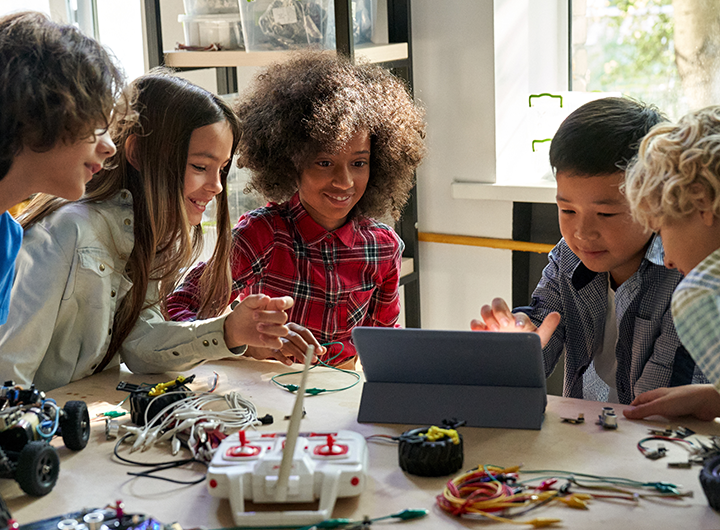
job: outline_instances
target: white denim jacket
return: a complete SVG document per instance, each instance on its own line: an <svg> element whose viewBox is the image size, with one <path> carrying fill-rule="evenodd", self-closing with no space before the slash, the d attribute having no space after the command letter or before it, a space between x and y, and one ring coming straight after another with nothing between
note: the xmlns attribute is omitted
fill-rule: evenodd
<svg viewBox="0 0 720 530"><path fill-rule="evenodd" d="M110 200L93 204L68 204L25 231L23 243L16 264L16 271L7 323L0 326L0 380L25 385L33 383L41 390L47 391L92 374L109 347L116 308L132 285L123 273L134 243L132 197L128 191L122 191ZM194 322L165 321L158 306L144 310L120 351L108 366L124 362L131 371L138 373L153 373L188 370L204 361L234 356L225 345L223 331L224 317ZM155 281L149 286L147 300L157 300L158 285Z"/></svg>

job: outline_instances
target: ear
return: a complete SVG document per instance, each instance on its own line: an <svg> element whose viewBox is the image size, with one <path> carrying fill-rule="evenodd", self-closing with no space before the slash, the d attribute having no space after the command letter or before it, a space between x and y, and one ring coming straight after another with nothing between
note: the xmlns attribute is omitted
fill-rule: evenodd
<svg viewBox="0 0 720 530"><path fill-rule="evenodd" d="M125 140L125 156L128 161L136 170L140 171L140 165L137 158L137 135L132 134Z"/></svg>
<svg viewBox="0 0 720 530"><path fill-rule="evenodd" d="M716 227L720 225L720 218L717 217L712 210L708 208L709 209L703 209L698 211L699 214L704 225L708 227Z"/></svg>

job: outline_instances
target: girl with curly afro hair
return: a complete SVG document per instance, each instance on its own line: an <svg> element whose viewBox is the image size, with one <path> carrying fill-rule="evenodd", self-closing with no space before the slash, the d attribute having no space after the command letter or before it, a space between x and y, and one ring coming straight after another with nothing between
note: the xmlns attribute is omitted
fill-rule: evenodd
<svg viewBox="0 0 720 530"><path fill-rule="evenodd" d="M290 60L269 67L258 75L247 93L235 104L241 131L237 154L237 165L251 172L247 191L257 191L270 201L267 206L244 214L234 228L231 261L233 288L228 302L257 292L273 296L292 295L296 304L288 311L291 331L280 350L249 347L244 354L259 359L274 359L289 365L303 359L308 344L323 344L317 350L326 362L354 368L355 352L350 333L355 326L395 326L400 312L399 287L400 262L404 244L392 228L374 218L398 219L414 182L414 173L425 155L425 114L413 100L405 86L386 69L368 64L353 65L349 60L314 50L296 53ZM205 265L201 263L169 299L168 309L171 316L179 321L213 316L204 312L206 295L197 283ZM214 307L213 313L221 313L226 307Z"/></svg>

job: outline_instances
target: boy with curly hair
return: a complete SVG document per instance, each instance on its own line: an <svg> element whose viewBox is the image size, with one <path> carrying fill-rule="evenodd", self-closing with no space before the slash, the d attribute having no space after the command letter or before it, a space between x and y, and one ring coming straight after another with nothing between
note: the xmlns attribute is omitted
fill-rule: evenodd
<svg viewBox="0 0 720 530"><path fill-rule="evenodd" d="M637 162L629 169L626 181L626 193L635 219L641 224L656 231L661 236L665 252L665 265L685 275L673 294L671 307L676 329L681 341L712 384L672 388L661 388L641 395L633 401L634 408L624 411L627 417L637 419L657 414L665 416L693 415L706 421L720 416L720 328L720 105L689 113L674 124L665 124L655 127L642 142Z"/></svg>
<svg viewBox="0 0 720 530"><path fill-rule="evenodd" d="M116 152L107 131L116 98L120 94L124 81L123 76L102 46L73 27L56 24L41 13L23 12L0 18L0 213L0 324L5 324L8 314L10 292L14 275L14 265L22 240L22 229L7 210L39 191L74 200L83 194L86 183L101 169L105 159Z"/></svg>
<svg viewBox="0 0 720 530"><path fill-rule="evenodd" d="M414 102L403 84L385 69L367 64L353 65L347 59L313 51L297 53L291 60L271 66L255 78L254 85L235 107L242 126L237 165L251 170L249 188L260 192L271 204L243 215L233 231L233 248L230 265L234 287L228 303L237 297L261 292L273 297L289 295L296 301L288 316L292 331L279 351L248 347L247 355L260 359L275 359L288 364L303 358L306 343L301 332L307 328L321 344L340 342L341 347L319 351L335 365L354 366L355 352L350 333L355 326L395 326L399 315L399 275L403 243L393 229L373 218L399 218L414 181L414 171L425 155L425 115ZM168 301L168 312L175 321L209 317L198 313L205 294L197 283L205 264L198 265Z"/></svg>
<svg viewBox="0 0 720 530"><path fill-rule="evenodd" d="M482 319L471 322L472 329L498 331L537 331L541 338L546 376L550 376L565 351L563 396L627 404L643 393L657 388L707 382L677 337L670 310L670 302L673 291L682 278L681 273L663 267L661 240L645 227L633 221L627 201L621 191L627 165L635 157L640 141L649 130L664 119L657 109L626 98L604 98L582 105L562 123L551 142L550 161L556 175L559 225L563 238L549 254L549 263L532 295L531 306L518 308L512 313L501 298L481 308Z"/></svg>

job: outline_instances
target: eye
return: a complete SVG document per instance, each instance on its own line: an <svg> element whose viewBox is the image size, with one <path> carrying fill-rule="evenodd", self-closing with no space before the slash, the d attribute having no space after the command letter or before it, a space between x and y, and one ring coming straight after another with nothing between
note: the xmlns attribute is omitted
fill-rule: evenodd
<svg viewBox="0 0 720 530"><path fill-rule="evenodd" d="M358 160L353 163L353 167L354 166L359 168L364 167L369 163L367 161L363 160Z"/></svg>
<svg viewBox="0 0 720 530"><path fill-rule="evenodd" d="M194 164L190 164L195 170L200 171L205 171L206 169L206 167Z"/></svg>
<svg viewBox="0 0 720 530"><path fill-rule="evenodd" d="M609 218L617 216L619 214L613 213L604 213L600 212L599 211L598 216L605 218Z"/></svg>
<svg viewBox="0 0 720 530"><path fill-rule="evenodd" d="M327 160L319 160L321 161L317 161L316 164L321 167L329 167L331 164L331 162Z"/></svg>
<svg viewBox="0 0 720 530"><path fill-rule="evenodd" d="M576 211L569 209L560 209L560 211L561 213L567 215L576 213L574 212Z"/></svg>

